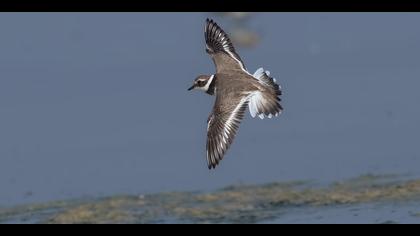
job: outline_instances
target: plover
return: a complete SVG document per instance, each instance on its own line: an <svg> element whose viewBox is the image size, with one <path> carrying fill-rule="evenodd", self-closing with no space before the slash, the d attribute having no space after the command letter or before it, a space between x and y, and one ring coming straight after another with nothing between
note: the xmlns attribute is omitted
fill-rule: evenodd
<svg viewBox="0 0 420 236"><path fill-rule="evenodd" d="M211 169L216 167L223 158L225 153L232 143L238 129L247 107L249 107L250 115L253 117L257 116L261 118L277 116L281 113L283 109L280 102L281 89L274 78L270 76L270 72L266 71L262 68L257 69L253 75L249 73L228 36L213 20L207 18L205 26L205 33L206 51L212 59L216 68L216 73L211 75L201 75L195 78L193 85L187 90L197 89L201 90L210 95L216 95L214 107L207 121L207 140L206 147L208 168Z"/></svg>

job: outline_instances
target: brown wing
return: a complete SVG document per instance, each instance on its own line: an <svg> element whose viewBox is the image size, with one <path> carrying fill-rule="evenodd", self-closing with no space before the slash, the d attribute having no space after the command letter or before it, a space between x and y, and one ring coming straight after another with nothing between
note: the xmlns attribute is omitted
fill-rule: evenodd
<svg viewBox="0 0 420 236"><path fill-rule="evenodd" d="M208 120L207 137L207 143L206 147L207 153L207 160L209 169L216 167L222 159L227 150L231 145L239 127L239 125L244 116L245 111L248 104L248 100L246 96L240 97L234 101L227 99L222 99L217 95L213 111Z"/></svg>
<svg viewBox="0 0 420 236"><path fill-rule="evenodd" d="M216 66L217 71L220 72L226 69L234 70L235 69L246 71L245 65L244 64L240 57L236 52L234 47L231 41L228 36L213 20L207 19L206 21L205 32L206 50L212 58Z"/></svg>

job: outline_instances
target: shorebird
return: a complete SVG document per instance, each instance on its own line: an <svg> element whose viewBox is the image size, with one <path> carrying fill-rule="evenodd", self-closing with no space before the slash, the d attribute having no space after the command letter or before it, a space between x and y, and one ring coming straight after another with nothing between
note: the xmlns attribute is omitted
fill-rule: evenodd
<svg viewBox="0 0 420 236"><path fill-rule="evenodd" d="M215 95L216 97L213 109L207 121L207 140L206 147L208 168L211 169L216 167L223 158L233 141L243 117L247 107L249 107L250 114L253 118L257 116L262 119L266 117L270 118L280 115L283 109L280 103L281 88L276 82L274 78L270 76L270 72L266 71L262 68L257 69L253 75L249 73L228 36L213 20L207 18L205 26L205 33L206 51L212 59L216 68L216 73L211 75L200 75L196 77L192 85L188 90L196 89L201 90L210 95Z"/></svg>

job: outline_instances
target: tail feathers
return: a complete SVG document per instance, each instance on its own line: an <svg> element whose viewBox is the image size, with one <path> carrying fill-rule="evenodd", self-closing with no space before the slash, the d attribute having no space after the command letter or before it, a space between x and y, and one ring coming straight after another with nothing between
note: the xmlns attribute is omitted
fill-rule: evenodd
<svg viewBox="0 0 420 236"><path fill-rule="evenodd" d="M254 117L257 115L262 119L266 116L271 119L273 116L277 116L281 113L283 109L280 103L281 99L278 97L282 94L281 91L281 87L277 84L275 79L270 76L270 71L265 71L262 67L255 72L253 76L262 84L267 88L269 92L254 91L250 96L249 101L249 108L251 116Z"/></svg>
<svg viewBox="0 0 420 236"><path fill-rule="evenodd" d="M257 114L259 118L264 119L265 117L272 118L273 116L277 116L281 114L283 108L282 107L276 98L273 94L267 95L266 95L259 91L255 91L250 95L249 102L248 104L251 116L254 118Z"/></svg>
<svg viewBox="0 0 420 236"><path fill-rule="evenodd" d="M270 72L268 71L264 71L264 69L263 68L259 68L254 74L253 76L257 79L263 84L272 88L276 94L278 96L282 95L281 89L280 85L277 84L275 78L270 77Z"/></svg>

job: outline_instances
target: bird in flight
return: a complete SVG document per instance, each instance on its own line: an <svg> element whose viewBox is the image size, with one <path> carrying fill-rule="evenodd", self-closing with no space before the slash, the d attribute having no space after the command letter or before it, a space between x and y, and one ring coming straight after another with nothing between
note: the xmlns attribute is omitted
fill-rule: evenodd
<svg viewBox="0 0 420 236"><path fill-rule="evenodd" d="M271 118L280 115L283 109L280 103L281 88L276 82L274 78L270 76L270 72L266 71L262 68L257 69L253 75L249 73L228 36L218 24L211 19L207 19L204 32L206 45L206 51L212 59L216 68L216 73L211 75L200 75L193 80L193 84L188 90L196 89L201 90L210 95L215 95L215 102L211 113L207 121L207 131L206 156L209 169L215 168L223 158L226 152L232 143L238 129L247 107L252 117L258 117L262 119L265 117Z"/></svg>

